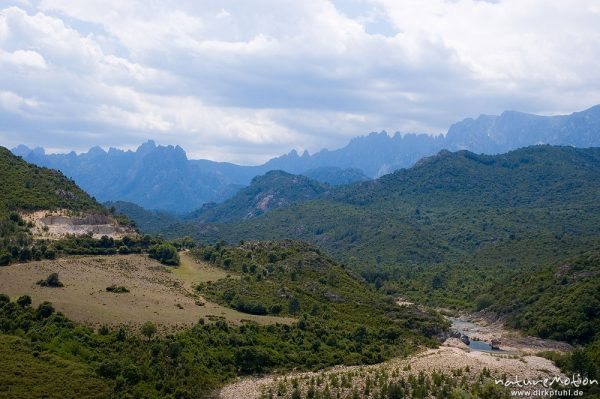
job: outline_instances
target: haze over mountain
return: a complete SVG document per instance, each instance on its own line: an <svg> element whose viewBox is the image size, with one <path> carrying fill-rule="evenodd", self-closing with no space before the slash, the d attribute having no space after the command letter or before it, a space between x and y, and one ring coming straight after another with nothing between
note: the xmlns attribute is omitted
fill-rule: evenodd
<svg viewBox="0 0 600 399"><path fill-rule="evenodd" d="M106 151L99 147L92 148L87 153L47 154L42 148L31 149L22 145L13 149L14 153L35 164L60 170L101 201L129 201L146 208L183 212L194 210L209 202L220 202L230 197L254 178L271 170L281 170L295 174L304 174L314 179L331 184L345 184L381 176L412 165L423 157L432 155L443 149L453 151L465 149L476 153L497 154L534 144L568 145L578 147L600 146L600 104L584 111L561 116L541 116L511 111L507 111L498 116L482 115L475 119L468 118L451 126L446 135L408 134L397 133L391 136L384 132L354 138L345 147L335 150L323 150L311 155L307 151L300 155L295 150L257 166L246 166L207 160L189 160L181 146L158 146L152 141L146 142L135 151L125 151L113 148Z"/></svg>

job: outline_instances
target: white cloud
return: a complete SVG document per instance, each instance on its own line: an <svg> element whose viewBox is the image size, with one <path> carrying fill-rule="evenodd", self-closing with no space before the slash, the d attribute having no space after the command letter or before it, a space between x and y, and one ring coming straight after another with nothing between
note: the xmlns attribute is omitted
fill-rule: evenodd
<svg viewBox="0 0 600 399"><path fill-rule="evenodd" d="M47 67L45 60L38 52L29 50L17 50L13 52L4 52L0 50L0 63L5 63L14 66L23 66L33 68L42 69L46 69Z"/></svg>
<svg viewBox="0 0 600 399"><path fill-rule="evenodd" d="M36 108L38 106L38 102L34 99L21 97L17 94L13 92L0 90L0 107L11 112L16 113L24 114L28 109Z"/></svg>
<svg viewBox="0 0 600 399"><path fill-rule="evenodd" d="M182 145L190 154L225 160L257 162L294 148L314 150L342 146L351 136L382 130L442 132L456 119L510 109L544 113L571 112L600 102L600 70L596 67L600 53L600 10L596 0L507 0L496 2L469 0L389 0L233 1L197 1L42 0L32 5L14 1L0 11L0 87L1 93L0 140L13 143L19 135L31 145L84 148L94 144L132 147L146 138Z"/></svg>

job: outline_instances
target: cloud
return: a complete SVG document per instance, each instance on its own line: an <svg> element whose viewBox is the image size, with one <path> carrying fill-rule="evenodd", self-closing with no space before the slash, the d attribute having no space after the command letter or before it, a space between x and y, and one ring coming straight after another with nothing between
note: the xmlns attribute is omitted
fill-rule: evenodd
<svg viewBox="0 0 600 399"><path fill-rule="evenodd" d="M23 66L31 68L42 69L46 69L47 65L44 58L40 54L35 51L27 50L18 50L11 53L9 52L2 52L0 49L0 62L7 64L11 66Z"/></svg>
<svg viewBox="0 0 600 399"><path fill-rule="evenodd" d="M493 2L470 0L431 0L426 3L414 0L282 1L188 1L41 0L32 4L15 1L0 11L0 136L3 145L27 144L81 150L94 145L132 147L149 137L161 143L181 144L192 156L249 163L260 162L294 148L315 150L342 146L353 136L381 130L439 133L460 118L510 109L546 113L573 112L600 102L600 70L596 67L600 50L599 8L595 0L508 0Z"/></svg>

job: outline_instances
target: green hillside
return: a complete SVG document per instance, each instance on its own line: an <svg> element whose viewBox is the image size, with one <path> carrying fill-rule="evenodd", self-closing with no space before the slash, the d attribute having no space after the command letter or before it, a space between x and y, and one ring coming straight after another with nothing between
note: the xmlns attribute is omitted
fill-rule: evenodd
<svg viewBox="0 0 600 399"><path fill-rule="evenodd" d="M566 204L595 204L600 168L600 148L579 149L571 147L533 146L498 155L479 155L466 151L454 152L442 151L438 155L422 159L412 169L404 169L371 182L364 183L359 189L351 188L339 191L336 199L341 202L366 205L381 202L389 204L410 203L418 206L439 207L451 206L509 208L562 206Z"/></svg>
<svg viewBox="0 0 600 399"><path fill-rule="evenodd" d="M587 344L600 338L600 267L600 252L595 251L576 257L549 265L536 272L513 277L508 283L498 287L495 297L490 308L506 318L509 325L540 337L566 341L575 344Z"/></svg>
<svg viewBox="0 0 600 399"><path fill-rule="evenodd" d="M541 337L566 341L584 347L572 355L555 359L566 370L597 377L600 366L600 345L597 333L600 328L600 272L597 253L600 249L600 148L578 149L567 147L535 146L496 156L477 155L464 151L454 153L444 152L421 161L413 168L399 171L376 180L338 189L318 199L276 210L255 219L223 224L177 225L172 234L186 233L210 240L293 238L311 242L347 265L349 270L360 274L381 291L432 305L472 310L492 311L513 327Z"/></svg>
<svg viewBox="0 0 600 399"><path fill-rule="evenodd" d="M42 210L67 209L75 211L80 211L104 213L106 210L72 181L58 171L33 165L12 154L8 149L0 146L0 179L2 186L0 193L0 214L5 214L10 211L25 211Z"/></svg>
<svg viewBox="0 0 600 399"><path fill-rule="evenodd" d="M28 369L17 375L13 372L16 366L0 367L0 381L6 381L12 386L21 387L37 373L51 373L69 381L59 386L48 384L53 391L49 397L73 397L77 389L77 377L86 375L90 377L85 387L97 384L100 394L108 388L114 397L173 398L194 398L207 396L216 388L239 375L294 370L313 370L340 364L369 364L413 353L419 348L437 346L436 336L448 326L438 315L410 307L400 307L390 298L349 274L345 269L307 244L285 241L245 243L234 247L221 245L203 246L191 253L229 271L232 276L198 287L205 297L247 312L261 313L261 306L266 312L292 315L297 321L290 324L259 325L248 321L235 327L216 315L200 320L193 327L166 336L142 335L128 327L102 328L97 332L66 319L47 305L32 309L24 299L10 302L8 296L0 296L0 354L6 341L18 343L18 354L9 358L26 362ZM57 368L62 366L76 374L72 382ZM39 359L48 359L52 364L42 363Z"/></svg>
<svg viewBox="0 0 600 399"><path fill-rule="evenodd" d="M392 326L388 321L397 317L396 322L401 325L408 325L405 318L410 315L424 315L415 309L398 308L393 297L386 296L366 284L345 268L324 255L320 250L305 243L290 241L281 242L250 242L231 247L205 245L193 250L192 254L201 260L208 261L227 270L242 275L241 279L226 279L198 286L198 291L209 298L228 306L250 313L261 314L283 314L293 316L305 313L313 315L327 315L328 319L341 321L355 325ZM430 336L435 333L436 318L432 317L432 325L423 325L419 328Z"/></svg>
<svg viewBox="0 0 600 399"><path fill-rule="evenodd" d="M231 199L219 204L207 204L202 208L185 217L199 223L216 222L232 222L251 219L276 209L288 207L293 204L317 198L327 192L330 188L327 184L321 183L304 176L291 174L281 171L270 171L264 175L255 177L249 186L240 190Z"/></svg>
<svg viewBox="0 0 600 399"><path fill-rule="evenodd" d="M528 334L550 339L566 341L578 347L572 354L559 356L555 354L546 354L566 371L595 379L600 378L600 252L595 250L573 258L553 262L536 271L512 276L508 281L496 287L495 293L486 298L487 309L496 313L511 327L522 330ZM589 397L600 397L600 388L594 385L586 392Z"/></svg>
<svg viewBox="0 0 600 399"><path fill-rule="evenodd" d="M277 210L253 219L227 224L178 224L165 232L172 235L191 235L202 239L236 241L243 239L294 238L314 243L378 286L414 299L438 305L472 306L480 295L515 273L536 269L560 259L600 247L600 207L596 204L600 195L600 149L577 149L569 147L534 146L496 156L476 155L465 151L454 153L445 152L421 162L413 168L399 171L376 180L338 189L326 197Z"/></svg>
<svg viewBox="0 0 600 399"><path fill-rule="evenodd" d="M65 209L74 213L108 214L107 210L81 189L71 180L58 171L33 165L14 155L4 147L0 147L0 179L2 186L0 193L0 267L14 261L25 261L44 258L52 259L61 253L104 253L109 250L116 254L114 241L109 245L88 237L58 240L51 243L39 241L35 243L30 230L31 226L22 219L20 213L39 210L52 210ZM123 226L132 223L125 217L121 216L116 218Z"/></svg>

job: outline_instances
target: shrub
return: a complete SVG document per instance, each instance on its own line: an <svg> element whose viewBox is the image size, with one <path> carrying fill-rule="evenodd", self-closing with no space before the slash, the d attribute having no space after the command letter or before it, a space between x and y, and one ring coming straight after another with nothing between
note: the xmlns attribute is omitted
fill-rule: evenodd
<svg viewBox="0 0 600 399"><path fill-rule="evenodd" d="M289 300L288 307L288 312L291 314L296 315L300 308L300 303L298 299L294 297L293 297Z"/></svg>
<svg viewBox="0 0 600 399"><path fill-rule="evenodd" d="M494 299L491 295L485 294L483 294L478 297L475 301L475 309L476 311L480 311L492 305L494 301Z"/></svg>
<svg viewBox="0 0 600 399"><path fill-rule="evenodd" d="M258 315L263 315L267 314L267 308L263 305L259 303L253 302L246 302L241 300L233 306L240 311L246 313Z"/></svg>
<svg viewBox="0 0 600 399"><path fill-rule="evenodd" d="M22 295L24 296L20 296L17 300L17 304L23 308L25 308L31 305L32 301L30 296L28 295Z"/></svg>
<svg viewBox="0 0 600 399"><path fill-rule="evenodd" d="M11 254L4 250L1 250L0 253L0 266L5 266L10 264L11 260Z"/></svg>
<svg viewBox="0 0 600 399"><path fill-rule="evenodd" d="M113 284L113 285L110 286L106 288L107 293L108 292L119 293L126 293L130 292L126 287L122 286L117 286Z"/></svg>
<svg viewBox="0 0 600 399"><path fill-rule="evenodd" d="M126 339L127 333L125 329L121 326L117 331L115 337L118 341L123 341Z"/></svg>
<svg viewBox="0 0 600 399"><path fill-rule="evenodd" d="M162 243L150 247L149 252L150 257L157 260L166 265L172 266L176 266L180 264L180 260L179 255L175 246L169 243Z"/></svg>
<svg viewBox="0 0 600 399"><path fill-rule="evenodd" d="M157 328L155 324L150 321L146 321L142 326L141 329L141 333L146 337L147 337L148 341L156 334L157 330Z"/></svg>
<svg viewBox="0 0 600 399"><path fill-rule="evenodd" d="M280 304L277 304L270 307L269 312L272 314L279 314L282 312L283 308Z"/></svg>
<svg viewBox="0 0 600 399"><path fill-rule="evenodd" d="M44 287L55 287L53 288L63 287L64 285L59 279L58 273L51 273L44 281L43 279L38 281L37 284Z"/></svg>
<svg viewBox="0 0 600 399"><path fill-rule="evenodd" d="M114 378L118 375L120 371L120 367L119 363L113 360L103 360L99 365L96 370L97 374L102 377L107 378Z"/></svg>
<svg viewBox="0 0 600 399"><path fill-rule="evenodd" d="M272 364L273 360L269 352L261 348L251 347L246 347L238 350L235 355L235 361L242 373L250 374L258 372L261 372Z"/></svg>
<svg viewBox="0 0 600 399"><path fill-rule="evenodd" d="M57 253L55 249L51 247L48 247L44 253L44 257L47 259L54 259L57 257Z"/></svg>
<svg viewBox="0 0 600 399"><path fill-rule="evenodd" d="M49 317L54 313L54 309L51 303L49 302L42 302L38 307L36 311L36 314L39 319L44 319Z"/></svg>

